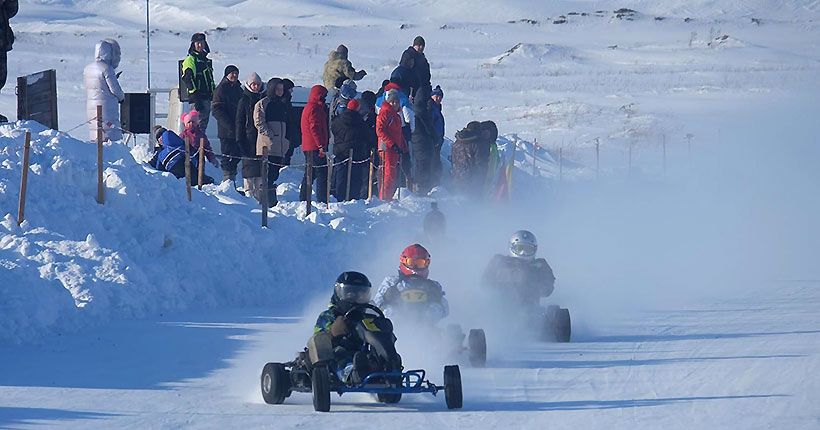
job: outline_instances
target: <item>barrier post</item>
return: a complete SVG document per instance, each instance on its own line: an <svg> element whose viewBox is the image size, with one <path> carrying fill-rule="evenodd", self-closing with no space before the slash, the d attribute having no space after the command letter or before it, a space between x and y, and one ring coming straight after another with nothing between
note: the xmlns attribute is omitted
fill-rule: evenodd
<svg viewBox="0 0 820 430"><path fill-rule="evenodd" d="M306 171L307 182L306 193L306 215L310 215L312 210L312 184L313 180L312 176L313 172L313 156L312 152L305 152L307 160Z"/></svg>
<svg viewBox="0 0 820 430"><path fill-rule="evenodd" d="M262 214L262 227L267 228L268 224L268 194L269 190L268 172L269 168L268 163L268 147L264 146L262 149L261 172L263 186L261 192L260 199Z"/></svg>
<svg viewBox="0 0 820 430"><path fill-rule="evenodd" d="M373 189L373 182L374 166L375 156L374 158L375 151L371 149L370 156L369 166L368 179L368 200L372 199Z"/></svg>
<svg viewBox="0 0 820 430"><path fill-rule="evenodd" d="M186 137L185 140L185 171L186 181L185 181L187 197L189 202L192 200L191 179L191 172L190 153L191 145L190 138Z"/></svg>
<svg viewBox="0 0 820 430"><path fill-rule="evenodd" d="M559 181L563 181L563 147L559 147Z"/></svg>
<svg viewBox="0 0 820 430"><path fill-rule="evenodd" d="M104 204L105 197L104 193L103 174L103 128L102 107L101 105L97 105L97 149L97 165L98 169L97 176L97 203Z"/></svg>
<svg viewBox="0 0 820 430"><path fill-rule="evenodd" d="M201 192L202 188L204 179L205 150L205 138L201 138L199 147L198 156L198 183L197 187Z"/></svg>
<svg viewBox="0 0 820 430"><path fill-rule="evenodd" d="M23 162L19 200L18 211L18 225L21 225L24 220L27 186L27 180L29 167L30 153L30 142L31 136L30 131L27 130L25 136L25 140L23 152Z"/></svg>
<svg viewBox="0 0 820 430"><path fill-rule="evenodd" d="M349 152L346 187L346 201L350 200L351 185L351 181L353 164L353 149L350 149Z"/></svg>
<svg viewBox="0 0 820 430"><path fill-rule="evenodd" d="M667 169L667 164L666 137L664 133L662 136L662 160L663 174L666 175Z"/></svg>
<svg viewBox="0 0 820 430"><path fill-rule="evenodd" d="M537 139L534 139L533 144L533 156L532 171L532 175L536 177L537 171L537 167L536 163L537 163L536 157L537 157L538 146Z"/></svg>
<svg viewBox="0 0 820 430"><path fill-rule="evenodd" d="M330 153L326 153L327 176L326 191L326 208L330 208L330 202L332 178L333 158Z"/></svg>
<svg viewBox="0 0 820 430"><path fill-rule="evenodd" d="M600 157L599 142L599 138L595 138L595 142L596 142L595 146L596 160L596 180L600 178Z"/></svg>

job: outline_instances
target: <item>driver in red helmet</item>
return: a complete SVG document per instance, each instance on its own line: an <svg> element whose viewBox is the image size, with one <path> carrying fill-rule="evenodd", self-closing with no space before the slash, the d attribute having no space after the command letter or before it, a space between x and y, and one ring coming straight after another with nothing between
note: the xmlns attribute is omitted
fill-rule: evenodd
<svg viewBox="0 0 820 430"><path fill-rule="evenodd" d="M441 284L428 278L430 261L430 253L421 244L414 244L409 246L401 253L398 274L394 276L389 276L384 279L373 299L373 303L382 309L387 316L403 313L412 312L419 318L436 322L446 317L449 313L449 306L442 288Z"/></svg>

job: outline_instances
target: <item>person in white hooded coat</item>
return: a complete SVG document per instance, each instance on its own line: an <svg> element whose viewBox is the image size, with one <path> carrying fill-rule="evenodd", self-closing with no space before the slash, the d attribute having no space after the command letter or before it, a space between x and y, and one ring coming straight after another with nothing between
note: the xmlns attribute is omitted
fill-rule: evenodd
<svg viewBox="0 0 820 430"><path fill-rule="evenodd" d="M124 100L125 95L118 81L118 77L115 71L119 64L121 57L119 44L114 39L106 39L97 43L95 49L95 61L87 65L84 70L84 83L87 93L87 117L90 121L96 117L96 109L98 105L102 105L102 113L104 138L112 141L122 139L119 103ZM95 120L89 123L90 138L96 141L97 133L97 124Z"/></svg>

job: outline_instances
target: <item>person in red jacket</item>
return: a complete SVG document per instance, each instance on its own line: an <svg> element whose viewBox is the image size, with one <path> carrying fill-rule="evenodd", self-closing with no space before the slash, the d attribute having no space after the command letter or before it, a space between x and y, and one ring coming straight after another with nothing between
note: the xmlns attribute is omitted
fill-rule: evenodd
<svg viewBox="0 0 820 430"><path fill-rule="evenodd" d="M313 159L312 179L317 181L316 193L318 202L327 203L327 158L326 153L328 149L329 136L328 127L328 117L325 108L325 101L328 91L323 85L314 85L311 89L308 101L301 115L302 149L306 160ZM311 197L307 195L308 177L308 172L306 168L300 189L300 201L306 201Z"/></svg>
<svg viewBox="0 0 820 430"><path fill-rule="evenodd" d="M408 150L402 131L402 120L400 116L400 97L397 90L391 89L386 93L385 100L379 112L376 123L376 130L378 141L379 156L382 161L381 179L379 185L379 199L391 201L397 189L400 169L400 162L402 154L406 154Z"/></svg>

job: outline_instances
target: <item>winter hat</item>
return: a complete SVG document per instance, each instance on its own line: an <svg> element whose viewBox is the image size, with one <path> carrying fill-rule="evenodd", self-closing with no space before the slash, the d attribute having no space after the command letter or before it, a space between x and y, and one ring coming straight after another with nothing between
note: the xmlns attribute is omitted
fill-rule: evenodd
<svg viewBox="0 0 820 430"><path fill-rule="evenodd" d="M412 47L413 46L425 46L425 41L423 37L422 36L418 36L414 38Z"/></svg>
<svg viewBox="0 0 820 430"><path fill-rule="evenodd" d="M198 111L194 109L189 112L182 115L182 120L183 124L186 124L191 121L198 121L200 116L200 115Z"/></svg>
<svg viewBox="0 0 820 430"><path fill-rule="evenodd" d="M391 82L384 87L385 91L396 90L398 91L401 90L401 86L398 84L394 82Z"/></svg>
<svg viewBox="0 0 820 430"><path fill-rule="evenodd" d="M377 98L376 94L371 91L366 91L362 93L360 103L361 105L365 105L371 107L371 108L375 106L375 103Z"/></svg>
<svg viewBox="0 0 820 430"><path fill-rule="evenodd" d="M394 89L390 89L386 91L384 100L387 102L390 102L394 100L399 101L400 99L398 90Z"/></svg>
<svg viewBox="0 0 820 430"><path fill-rule="evenodd" d="M223 77L224 75L226 78L229 74L234 72L238 74L239 74L239 70L237 66L233 65L229 65L225 68L224 73Z"/></svg>
<svg viewBox="0 0 820 430"><path fill-rule="evenodd" d="M347 79L344 83L340 88L340 93L342 97L349 100L355 98L357 94L357 87L356 83L352 80Z"/></svg>
<svg viewBox="0 0 820 430"><path fill-rule="evenodd" d="M250 89L251 84L255 82L259 84L260 86L260 91L261 93L262 82L261 78L257 73L253 72L246 78L246 79L245 83L247 88Z"/></svg>
<svg viewBox="0 0 820 430"><path fill-rule="evenodd" d="M351 99L347 104L347 109L358 111L360 107L360 104L358 100L354 99Z"/></svg>
<svg viewBox="0 0 820 430"><path fill-rule="evenodd" d="M282 84L282 80L279 78L274 77L269 80L266 85L266 96L270 98L276 97L275 90L278 85Z"/></svg>
<svg viewBox="0 0 820 430"><path fill-rule="evenodd" d="M162 134L166 132L168 130L160 125L156 125L154 128L154 136L157 141L161 138Z"/></svg>
<svg viewBox="0 0 820 430"><path fill-rule="evenodd" d="M348 49L344 44L340 44L336 49L336 52L340 54L344 57L347 58L348 54Z"/></svg>
<svg viewBox="0 0 820 430"><path fill-rule="evenodd" d="M431 98L433 96L438 96L442 98L444 97L444 95L443 91L439 85L438 85L432 90L431 94Z"/></svg>
<svg viewBox="0 0 820 430"><path fill-rule="evenodd" d="M197 32L199 33L194 33L191 38L191 42L198 42L196 41L205 42L206 40L206 35L203 33L201 33Z"/></svg>
<svg viewBox="0 0 820 430"><path fill-rule="evenodd" d="M287 78L286 78L282 80L282 81L284 88L286 91L291 89L295 87L295 83L291 80Z"/></svg>

